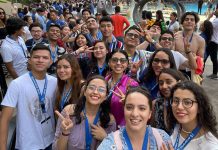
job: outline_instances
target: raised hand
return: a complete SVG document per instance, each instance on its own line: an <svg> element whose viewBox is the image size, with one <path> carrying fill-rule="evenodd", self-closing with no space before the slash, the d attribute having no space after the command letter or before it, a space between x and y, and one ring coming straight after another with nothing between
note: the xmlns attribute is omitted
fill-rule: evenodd
<svg viewBox="0 0 218 150"><path fill-rule="evenodd" d="M120 102L122 102L123 103L125 98L125 94L117 87L115 88L117 88L119 93L117 93L114 91L112 91L114 94L120 98Z"/></svg>
<svg viewBox="0 0 218 150"><path fill-rule="evenodd" d="M72 129L74 124L73 123L69 116L69 114L70 113L66 112L66 117L63 116L60 112L56 110L55 112L61 120L61 128L63 133L65 134L69 134L71 129Z"/></svg>
<svg viewBox="0 0 218 150"><path fill-rule="evenodd" d="M136 74L138 70L142 64L143 63L143 59L141 59L137 62L133 62L131 65L131 73Z"/></svg>
<svg viewBox="0 0 218 150"><path fill-rule="evenodd" d="M107 136L107 134L103 128L98 124L97 125L91 124L91 132L94 138L101 141Z"/></svg>
<svg viewBox="0 0 218 150"><path fill-rule="evenodd" d="M160 149L161 150L174 150L173 145L172 147L172 143L169 143L169 148L167 148L167 147L163 142L162 145Z"/></svg>
<svg viewBox="0 0 218 150"><path fill-rule="evenodd" d="M77 54L84 53L88 53L93 52L93 48L95 47L91 46L93 47L89 47L85 45L85 46L80 47L77 51L79 53Z"/></svg>

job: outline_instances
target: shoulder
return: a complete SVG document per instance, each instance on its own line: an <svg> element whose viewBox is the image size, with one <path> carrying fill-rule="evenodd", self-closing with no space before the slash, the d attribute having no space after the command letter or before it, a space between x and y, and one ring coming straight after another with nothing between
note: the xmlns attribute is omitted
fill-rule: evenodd
<svg viewBox="0 0 218 150"><path fill-rule="evenodd" d="M204 38L201 36L195 33L195 36L199 43L200 42L205 42Z"/></svg>
<svg viewBox="0 0 218 150"><path fill-rule="evenodd" d="M101 143L97 149L98 150L106 150L117 149L114 139L114 133L116 132L111 132L113 133L107 134L109 135L105 138L104 139Z"/></svg>
<svg viewBox="0 0 218 150"><path fill-rule="evenodd" d="M57 78L53 76L49 75L47 75L48 80L50 80L54 82L57 82Z"/></svg>

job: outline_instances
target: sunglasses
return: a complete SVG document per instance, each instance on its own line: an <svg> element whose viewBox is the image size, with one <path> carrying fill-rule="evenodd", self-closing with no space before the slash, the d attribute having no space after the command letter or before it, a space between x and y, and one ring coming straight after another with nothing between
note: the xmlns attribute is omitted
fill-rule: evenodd
<svg viewBox="0 0 218 150"><path fill-rule="evenodd" d="M160 64L165 65L169 64L169 60L165 59L154 58L153 61L154 64L162 63Z"/></svg>
<svg viewBox="0 0 218 150"><path fill-rule="evenodd" d="M114 57L112 58L111 59L112 63L118 63L119 60L121 64L125 64L128 60L125 58L119 58L121 59Z"/></svg>
<svg viewBox="0 0 218 150"><path fill-rule="evenodd" d="M0 12L0 16L2 14L6 14L4 12Z"/></svg>
<svg viewBox="0 0 218 150"><path fill-rule="evenodd" d="M161 40L165 40L164 41L168 40L169 41L173 41L175 39L171 37L167 38L168 37L161 37Z"/></svg>

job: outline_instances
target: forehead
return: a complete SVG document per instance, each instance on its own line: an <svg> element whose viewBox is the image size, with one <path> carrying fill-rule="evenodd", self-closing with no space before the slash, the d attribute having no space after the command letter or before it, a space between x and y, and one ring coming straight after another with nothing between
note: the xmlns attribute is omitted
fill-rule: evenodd
<svg viewBox="0 0 218 150"><path fill-rule="evenodd" d="M37 56L35 55L40 56L49 56L50 58L50 51L46 49L37 49L39 50L35 50L32 52L32 56Z"/></svg>
<svg viewBox="0 0 218 150"><path fill-rule="evenodd" d="M168 53L167 55L164 51L160 51L158 52L157 52L155 56L154 57L154 58L158 58L169 59Z"/></svg>
<svg viewBox="0 0 218 150"><path fill-rule="evenodd" d="M161 36L163 37L172 37L172 35L167 33L166 33Z"/></svg>
<svg viewBox="0 0 218 150"><path fill-rule="evenodd" d="M96 79L98 78L91 80L88 85L90 85L101 86L106 87L106 82L104 80L100 79Z"/></svg>
<svg viewBox="0 0 218 150"><path fill-rule="evenodd" d="M129 94L128 95L126 98L126 104L139 105L148 105L148 98L144 95L138 92L134 92Z"/></svg>
<svg viewBox="0 0 218 150"><path fill-rule="evenodd" d="M84 10L83 15L86 14L84 15L90 14L89 11L85 11Z"/></svg>
<svg viewBox="0 0 218 150"><path fill-rule="evenodd" d="M191 20L195 19L195 16L194 15L186 15L185 19L193 19Z"/></svg>
<svg viewBox="0 0 218 150"><path fill-rule="evenodd" d="M174 97L178 97L183 99L188 98L195 99L195 97L193 93L194 92L189 91L191 90L183 89L176 89L173 94Z"/></svg>
<svg viewBox="0 0 218 150"><path fill-rule="evenodd" d="M87 22L93 21L97 21L93 18L89 18L88 20L87 18Z"/></svg>
<svg viewBox="0 0 218 150"><path fill-rule="evenodd" d="M42 30L40 27L36 26L37 27L32 27L31 31L34 30Z"/></svg>
<svg viewBox="0 0 218 150"><path fill-rule="evenodd" d="M125 58L125 55L123 53L117 52L113 54L112 58L115 57L121 58Z"/></svg>
<svg viewBox="0 0 218 150"><path fill-rule="evenodd" d="M103 24L106 25L112 25L112 22L108 21L103 21L99 24L101 25Z"/></svg>
<svg viewBox="0 0 218 150"><path fill-rule="evenodd" d="M54 26L52 27L51 28L50 26L49 31L52 30L59 30L60 32L60 29L58 27Z"/></svg>
<svg viewBox="0 0 218 150"><path fill-rule="evenodd" d="M139 34L134 30L136 29L131 29L126 33L128 33Z"/></svg>

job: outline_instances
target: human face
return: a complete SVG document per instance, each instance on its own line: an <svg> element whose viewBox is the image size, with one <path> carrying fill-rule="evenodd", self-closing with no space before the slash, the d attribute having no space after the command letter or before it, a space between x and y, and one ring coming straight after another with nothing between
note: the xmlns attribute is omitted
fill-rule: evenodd
<svg viewBox="0 0 218 150"><path fill-rule="evenodd" d="M176 19L176 17L172 14L170 14L170 19L171 21L175 21Z"/></svg>
<svg viewBox="0 0 218 150"><path fill-rule="evenodd" d="M94 57L97 59L105 58L107 53L107 50L105 44L102 42L98 42L94 47Z"/></svg>
<svg viewBox="0 0 218 150"><path fill-rule="evenodd" d="M87 44L87 40L86 39L84 36L85 35L79 35L76 40L76 43L78 46L79 47L85 46Z"/></svg>
<svg viewBox="0 0 218 150"><path fill-rule="evenodd" d="M84 21L88 20L87 19L90 15L91 14L87 11L84 11L82 15Z"/></svg>
<svg viewBox="0 0 218 150"><path fill-rule="evenodd" d="M25 34L24 27L23 27L19 30L17 30L15 34L18 36L21 36Z"/></svg>
<svg viewBox="0 0 218 150"><path fill-rule="evenodd" d="M62 33L63 36L65 36L70 33L70 28L67 26L63 28L61 33Z"/></svg>
<svg viewBox="0 0 218 150"><path fill-rule="evenodd" d="M57 41L58 39L59 37L60 39L61 32L60 34L60 29L57 27L51 27L48 32L48 39L50 40Z"/></svg>
<svg viewBox="0 0 218 150"><path fill-rule="evenodd" d="M86 104L91 105L97 105L99 106L106 98L107 89L105 81L104 81L100 79L94 79L90 81L84 93L84 95L86 98Z"/></svg>
<svg viewBox="0 0 218 150"><path fill-rule="evenodd" d="M90 29L97 29L98 27L98 25L95 19L94 18L90 18L86 21L87 25L87 28Z"/></svg>
<svg viewBox="0 0 218 150"><path fill-rule="evenodd" d="M172 49L174 45L174 40L172 36L172 35L165 33L167 34L163 34L160 39L160 45L164 48Z"/></svg>
<svg viewBox="0 0 218 150"><path fill-rule="evenodd" d="M114 28L111 22L107 22L103 21L105 22L101 22L100 27L100 29L104 37L111 37L113 33L114 29Z"/></svg>
<svg viewBox="0 0 218 150"><path fill-rule="evenodd" d="M28 17L28 20L27 22L30 26L33 22L32 17Z"/></svg>
<svg viewBox="0 0 218 150"><path fill-rule="evenodd" d="M29 63L31 66L32 71L37 72L44 72L48 70L46 69L50 67L48 66L50 66L52 62L50 54L51 53L47 50L36 50L38 51L34 51L31 56L29 60Z"/></svg>
<svg viewBox="0 0 218 150"><path fill-rule="evenodd" d="M178 106L176 106L172 104L172 110L173 114L176 119L180 124L184 124L189 125L195 127L197 123L198 105L196 102L194 102L191 108L185 108L181 102L182 101L187 100L191 100L196 101L194 94L190 91L185 89L177 89L173 94L173 99L181 100Z"/></svg>
<svg viewBox="0 0 218 150"><path fill-rule="evenodd" d="M159 75L162 69L166 68L170 68L169 56L164 52L163 51L159 51L159 53L158 51L154 57L153 61L152 62L152 67L154 72L156 76L160 76Z"/></svg>
<svg viewBox="0 0 218 150"><path fill-rule="evenodd" d="M72 69L70 63L65 59L61 59L63 60L58 61L57 68L57 74L60 79L64 81L70 80L72 75Z"/></svg>
<svg viewBox="0 0 218 150"><path fill-rule="evenodd" d="M165 98L169 98L171 93L171 89L177 84L177 80L172 76L169 74L165 73L161 73L159 77L159 89L161 93Z"/></svg>
<svg viewBox="0 0 218 150"><path fill-rule="evenodd" d="M86 24L85 24L81 26L81 32L84 34L88 34L89 32L89 31Z"/></svg>
<svg viewBox="0 0 218 150"><path fill-rule="evenodd" d="M161 33L161 29L160 26L154 25L150 27L152 28L149 29L149 31L156 34L160 34Z"/></svg>
<svg viewBox="0 0 218 150"><path fill-rule="evenodd" d="M50 15L50 19L53 20L57 20L57 14L55 12L51 12Z"/></svg>
<svg viewBox="0 0 218 150"><path fill-rule="evenodd" d="M128 34L127 32L124 38L124 44L129 47L135 47L139 44L139 40L140 36L135 30L129 30Z"/></svg>
<svg viewBox="0 0 218 150"><path fill-rule="evenodd" d="M149 101L147 97L140 93L136 92L129 94L126 99L126 102L124 108L124 113L126 124L126 128L132 131L139 132L145 131L147 123L151 116L151 109L150 109L148 101Z"/></svg>
<svg viewBox="0 0 218 150"><path fill-rule="evenodd" d="M114 73L118 74L122 74L126 69L128 65L128 60L125 56L125 55L119 52L118 52L114 54L113 55L112 57L109 61L109 65L113 72ZM112 61L115 59L119 59L119 61L115 62L116 61ZM124 60L126 61L121 61L121 59Z"/></svg>
<svg viewBox="0 0 218 150"><path fill-rule="evenodd" d="M4 19L5 17L5 13L1 8L0 10L0 19Z"/></svg>
<svg viewBox="0 0 218 150"><path fill-rule="evenodd" d="M195 17L192 15L187 15L184 20L183 25L182 23L184 30L186 30L190 31L190 30L194 31L196 25L195 21Z"/></svg>
<svg viewBox="0 0 218 150"><path fill-rule="evenodd" d="M38 39L42 38L43 32L41 28L39 27L33 27L30 32L31 32L31 34L34 40L40 40Z"/></svg>

